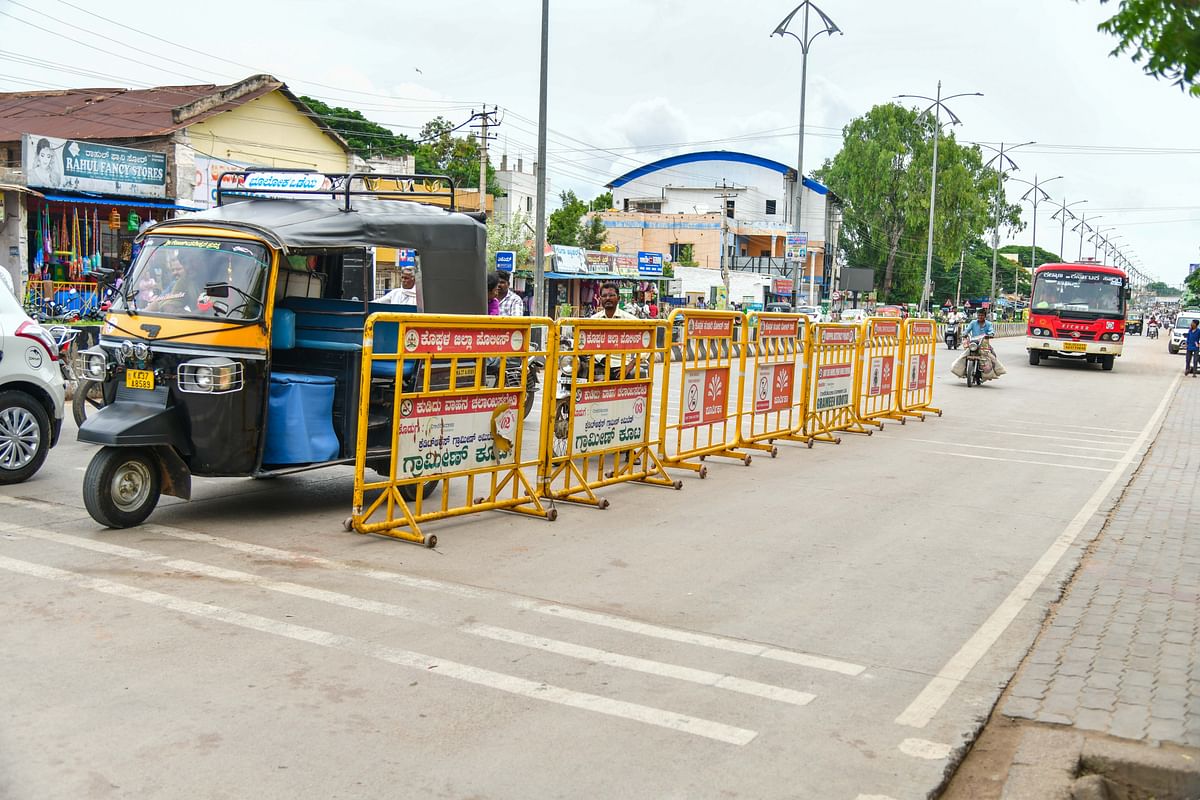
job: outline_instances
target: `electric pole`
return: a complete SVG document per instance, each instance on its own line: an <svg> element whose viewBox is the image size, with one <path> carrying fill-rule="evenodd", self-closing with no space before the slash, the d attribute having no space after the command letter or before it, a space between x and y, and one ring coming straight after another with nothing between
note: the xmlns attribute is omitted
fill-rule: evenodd
<svg viewBox="0 0 1200 800"><path fill-rule="evenodd" d="M963 274L965 255L965 251L960 251L960 266L956 291L955 302L955 307L957 308L961 301L961 289ZM994 296L991 300L994 307L995 301Z"/></svg>
<svg viewBox="0 0 1200 800"><path fill-rule="evenodd" d="M496 134L489 134L488 127L498 125L496 119L497 107L493 106L492 110L488 111L485 104L482 111L477 113L473 112L471 127L480 128L479 142L480 156L479 201L479 211L486 214L487 167L489 161L488 154L488 141L492 138L496 138ZM474 124L474 120L479 120L479 124Z"/></svg>
<svg viewBox="0 0 1200 800"><path fill-rule="evenodd" d="M730 217L728 210L728 200L738 198L738 192L729 192L729 188L723 178L721 187L722 193L714 197L722 200L721 207L722 220L720 249L720 272L725 289L727 307L730 300L730 281L729 268L726 263L727 251L727 243L728 221Z"/></svg>

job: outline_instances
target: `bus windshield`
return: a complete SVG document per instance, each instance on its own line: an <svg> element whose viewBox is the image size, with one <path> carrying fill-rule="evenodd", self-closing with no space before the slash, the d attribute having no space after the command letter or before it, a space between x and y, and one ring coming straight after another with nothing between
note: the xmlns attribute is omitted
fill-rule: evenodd
<svg viewBox="0 0 1200 800"><path fill-rule="evenodd" d="M148 237L130 270L113 310L131 313L153 313L192 318L250 320L257 319L262 311L262 299L268 276L268 256L265 246L252 242L191 237L153 236ZM208 296L205 286L214 283L228 285L225 296Z"/></svg>
<svg viewBox="0 0 1200 800"><path fill-rule="evenodd" d="M1119 317L1124 315L1124 278L1119 275L1083 271L1056 270L1041 272L1036 276L1031 306L1035 312L1048 313L1057 312L1077 312L1087 314Z"/></svg>

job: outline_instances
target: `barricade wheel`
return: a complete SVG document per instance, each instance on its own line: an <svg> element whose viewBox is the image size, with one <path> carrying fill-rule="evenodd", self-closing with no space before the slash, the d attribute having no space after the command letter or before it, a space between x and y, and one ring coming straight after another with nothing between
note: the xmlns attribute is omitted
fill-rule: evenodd
<svg viewBox="0 0 1200 800"><path fill-rule="evenodd" d="M434 549L437 544L437 539L436 535L429 535L424 538L423 545L429 549Z"/></svg>
<svg viewBox="0 0 1200 800"><path fill-rule="evenodd" d="M597 505L599 509L604 510L609 508L610 504L608 498L599 498Z"/></svg>
<svg viewBox="0 0 1200 800"><path fill-rule="evenodd" d="M806 443L808 449L812 449L814 446L814 439L810 438L809 438Z"/></svg>
<svg viewBox="0 0 1200 800"><path fill-rule="evenodd" d="M841 437L835 437L833 442L835 445L839 445L843 442L842 441Z"/></svg>
<svg viewBox="0 0 1200 800"><path fill-rule="evenodd" d="M746 455L743 459L744 466L750 466L752 462L752 455Z"/></svg>
<svg viewBox="0 0 1200 800"><path fill-rule="evenodd" d="M698 473L700 479L705 479L707 476L707 467L701 467Z"/></svg>
<svg viewBox="0 0 1200 800"><path fill-rule="evenodd" d="M700 455L699 458L700 461L703 462L706 460L706 455Z"/></svg>
<svg viewBox="0 0 1200 800"><path fill-rule="evenodd" d="M547 512L547 521L553 522L557 520L558 514L556 508L550 508Z"/></svg>
<svg viewBox="0 0 1200 800"><path fill-rule="evenodd" d="M346 532L353 532L353 517L348 517L343 520L343 526Z"/></svg>
<svg viewBox="0 0 1200 800"><path fill-rule="evenodd" d="M772 446L770 450L770 455L774 460L778 455L778 447Z"/></svg>
<svg viewBox="0 0 1200 800"><path fill-rule="evenodd" d="M683 487L683 482L680 480L675 480L673 484L673 488L680 491Z"/></svg>
<svg viewBox="0 0 1200 800"><path fill-rule="evenodd" d="M937 412L937 416L940 417L942 417L943 413L941 410L938 410ZM924 421L924 417L922 417L922 421Z"/></svg>
<svg viewBox="0 0 1200 800"><path fill-rule="evenodd" d="M906 418L902 418L901 417L900 422L902 426L906 425Z"/></svg>

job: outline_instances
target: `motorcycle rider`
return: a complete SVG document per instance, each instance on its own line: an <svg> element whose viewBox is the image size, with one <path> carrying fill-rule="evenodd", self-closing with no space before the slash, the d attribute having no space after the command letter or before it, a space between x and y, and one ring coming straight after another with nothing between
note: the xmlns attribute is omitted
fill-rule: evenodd
<svg viewBox="0 0 1200 800"><path fill-rule="evenodd" d="M947 316L946 322L947 326L947 337L953 333L956 348L961 344L961 326L966 320L966 316L957 307L952 307L950 312Z"/></svg>
<svg viewBox="0 0 1200 800"><path fill-rule="evenodd" d="M979 355L988 360L990 367L983 369L983 381L992 380L1006 373L1006 369L999 360L994 348L990 346L990 341L995 335L993 323L987 319L987 311L983 308L979 308L976 316L967 327L965 341L981 340ZM952 373L961 378L965 375L967 360L970 352L968 348L956 361L952 368Z"/></svg>

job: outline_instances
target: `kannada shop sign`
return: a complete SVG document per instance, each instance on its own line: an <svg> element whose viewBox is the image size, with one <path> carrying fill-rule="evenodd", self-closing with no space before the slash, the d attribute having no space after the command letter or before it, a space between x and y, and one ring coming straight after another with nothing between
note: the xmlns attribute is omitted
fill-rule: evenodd
<svg viewBox="0 0 1200 800"><path fill-rule="evenodd" d="M495 263L497 271L506 272L514 272L516 251L497 251L495 254Z"/></svg>
<svg viewBox="0 0 1200 800"><path fill-rule="evenodd" d="M816 392L814 410L818 412L844 407L851 406L853 369L852 363L836 363L817 367Z"/></svg>
<svg viewBox="0 0 1200 800"><path fill-rule="evenodd" d="M23 168L28 186L33 187L163 199L166 195L166 156L162 153L88 142L25 134L23 138Z"/></svg>
<svg viewBox="0 0 1200 800"><path fill-rule="evenodd" d="M683 407L681 411L681 427L685 428L721 422L726 416L729 381L729 367L721 368L695 369L685 371L683 381Z"/></svg>
<svg viewBox="0 0 1200 800"><path fill-rule="evenodd" d="M427 477L466 470L486 468L513 462L520 404L518 393L480 394L430 398L405 398L401 403L396 445L398 454L397 479L405 479Z"/></svg>
<svg viewBox="0 0 1200 800"><path fill-rule="evenodd" d="M639 276L648 277L661 277L663 274L663 257L662 253L655 252L639 251L637 258L637 267Z"/></svg>
<svg viewBox="0 0 1200 800"><path fill-rule="evenodd" d="M616 386L586 385L577 388L574 413L575 417L573 428L573 453L581 454L614 448L633 447L644 443L646 435L646 423L650 392L649 382Z"/></svg>

